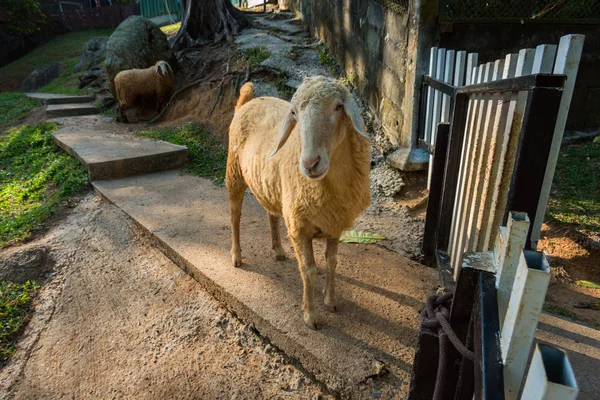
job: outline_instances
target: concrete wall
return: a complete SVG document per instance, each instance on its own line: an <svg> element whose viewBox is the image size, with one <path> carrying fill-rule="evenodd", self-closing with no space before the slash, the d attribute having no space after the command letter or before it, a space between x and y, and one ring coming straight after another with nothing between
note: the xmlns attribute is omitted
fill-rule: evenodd
<svg viewBox="0 0 600 400"><path fill-rule="evenodd" d="M416 48L410 48L411 41L409 37L413 30L413 18L409 18L408 13L402 14L391 11L381 4L372 0L293 0L294 8L308 24L313 34L325 42L336 59L367 101L369 107L380 118L385 131L394 143L411 148L413 135L413 92Z"/></svg>
<svg viewBox="0 0 600 400"><path fill-rule="evenodd" d="M528 24L510 24L488 23L486 24L455 24L445 27L446 32L440 34L440 47L471 52L479 52L479 62L487 62L495 60L508 53L514 53L523 48L533 48L540 44L558 44L561 36L569 34L582 34L586 35L574 93L570 108L566 129L573 130L600 128L600 60L600 29L598 25L586 24L546 24L542 23Z"/></svg>

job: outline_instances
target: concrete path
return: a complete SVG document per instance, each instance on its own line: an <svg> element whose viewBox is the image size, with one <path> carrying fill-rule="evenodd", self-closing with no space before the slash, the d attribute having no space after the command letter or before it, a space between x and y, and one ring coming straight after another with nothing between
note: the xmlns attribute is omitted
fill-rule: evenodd
<svg viewBox="0 0 600 400"><path fill-rule="evenodd" d="M33 98L39 100L45 104L51 105L62 104L83 103L87 103L95 101L95 95L92 94L88 95L67 95L61 94L39 93L26 93L27 97Z"/></svg>
<svg viewBox="0 0 600 400"><path fill-rule="evenodd" d="M271 249L266 214L251 194L246 195L242 220L242 241L244 265L238 269L231 267L229 218L226 190L209 181L175 171L171 171L123 179L92 182L94 188L138 223L170 258L198 280L209 292L224 303L245 322L253 325L257 330L332 389L341 392L348 392L387 369L391 372L386 379L406 396L418 329L418 312L426 298L436 286L437 278L434 271L377 246L341 244L336 284L340 304L338 313L328 313L322 304L323 269L319 270L316 295L322 328L316 332L306 329L301 318L302 284L290 243L285 239L284 247L290 259L282 262L276 261ZM315 241L317 262L323 267L324 256L322 243Z"/></svg>
<svg viewBox="0 0 600 400"><path fill-rule="evenodd" d="M156 141L128 135L115 135L108 132L82 128L82 129L64 128L53 133L54 140L62 149L79 159L88 170L90 181L103 179L118 178L143 174L182 167L187 162L187 148L162 141Z"/></svg>

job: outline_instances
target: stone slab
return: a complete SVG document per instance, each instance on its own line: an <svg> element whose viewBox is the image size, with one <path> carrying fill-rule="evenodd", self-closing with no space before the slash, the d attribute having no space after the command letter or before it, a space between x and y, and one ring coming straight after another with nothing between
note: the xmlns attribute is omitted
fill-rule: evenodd
<svg viewBox="0 0 600 400"><path fill-rule="evenodd" d="M144 138L126 135L119 135L101 131L64 129L53 133L54 140L62 149L79 159L88 170L90 181L115 178L119 178L183 167L187 160L187 148L162 141L156 141Z"/></svg>
<svg viewBox="0 0 600 400"><path fill-rule="evenodd" d="M118 180L97 181L93 183L96 190L130 216L172 260L194 277L213 295L249 324L332 389L340 393L349 393L368 378L377 376L378 363L383 363L390 373L387 377L401 387L401 396L406 396L417 338L418 314L426 298L438 284L435 271L375 245L340 244L336 283L339 305L337 314L328 312L323 305L324 261L324 244L315 240L315 255L319 266L315 294L321 329L314 332L304 326L301 316L302 282L289 240L282 234L284 248L289 259L277 262L271 249L266 213L250 193L245 196L241 227L242 253L244 264L240 269L231 266L229 216L226 190L213 184L209 181L174 171Z"/></svg>
<svg viewBox="0 0 600 400"><path fill-rule="evenodd" d="M387 164L395 168L405 172L416 171L422 171L427 170L429 161L429 154L425 151L421 149L416 149L400 148L387 156L386 159Z"/></svg>
<svg viewBox="0 0 600 400"><path fill-rule="evenodd" d="M46 108L46 116L57 118L58 117L66 117L86 115L97 114L101 112L101 109L92 103L77 103L73 104L58 104L48 105Z"/></svg>
<svg viewBox="0 0 600 400"><path fill-rule="evenodd" d="M26 95L31 98L39 100L46 104L51 105L64 104L83 103L87 103L91 102L95 100L95 95L92 94L88 95L76 95L78 96L70 95L59 94L41 93L27 93Z"/></svg>

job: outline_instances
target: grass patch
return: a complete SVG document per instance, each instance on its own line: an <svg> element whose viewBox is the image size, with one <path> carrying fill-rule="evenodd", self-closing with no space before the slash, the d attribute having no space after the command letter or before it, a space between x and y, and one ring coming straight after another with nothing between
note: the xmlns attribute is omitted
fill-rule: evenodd
<svg viewBox="0 0 600 400"><path fill-rule="evenodd" d="M56 210L60 199L83 190L87 185L87 173L78 161L61 151L53 141L51 134L56 128L56 124L41 122L36 125L10 129L7 136L0 138L0 248L8 244L26 239L32 231L39 231Z"/></svg>
<svg viewBox="0 0 600 400"><path fill-rule="evenodd" d="M167 35L169 35L177 33L179 31L181 24L181 22L177 22L177 23L160 27L161 31L162 31Z"/></svg>
<svg viewBox="0 0 600 400"><path fill-rule="evenodd" d="M227 150L220 140L205 128L195 123L188 123L180 126L159 128L151 131L138 132L139 135L180 145L187 146L189 150L186 170L191 173L201 177L210 179L219 184L224 183L227 158Z"/></svg>
<svg viewBox="0 0 600 400"><path fill-rule="evenodd" d="M245 59L250 63L251 68L255 69L265 60L270 57L271 53L263 46L258 47L250 48L242 50L242 55L243 53Z"/></svg>
<svg viewBox="0 0 600 400"><path fill-rule="evenodd" d="M37 283L29 281L23 284L19 284L7 282L0 282L0 367L5 365L8 360L14 353L16 349L15 346L17 338L24 328L28 320L31 309L31 301L40 287Z"/></svg>
<svg viewBox="0 0 600 400"><path fill-rule="evenodd" d="M329 73L335 76L340 76L341 74L340 68L335 59L331 54L328 48L325 44L318 45L319 60L320 64L326 67Z"/></svg>
<svg viewBox="0 0 600 400"><path fill-rule="evenodd" d="M39 101L28 97L24 94L11 92L0 92L0 132L2 132L8 127L25 118L32 109L39 105Z"/></svg>
<svg viewBox="0 0 600 400"><path fill-rule="evenodd" d="M547 216L553 221L570 226L575 230L585 235L600 234L600 143L572 144L563 149L558 159L554 178L552 195L549 201Z"/></svg>
<svg viewBox="0 0 600 400"><path fill-rule="evenodd" d="M94 89L87 87L79 90L79 84L80 82L78 78L82 73L74 73L73 69L74 69L78 61L78 57L73 58L65 61L66 68L61 75L46 86L40 89L39 92L48 93L52 93L74 95L79 95L91 93Z"/></svg>
<svg viewBox="0 0 600 400"><path fill-rule="evenodd" d="M288 80L288 75L284 72L280 72L280 74L276 83L276 88L279 93L280 94L287 97L292 97L295 92L296 89L292 87L287 84Z"/></svg>
<svg viewBox="0 0 600 400"><path fill-rule="evenodd" d="M73 32L57 36L53 38L48 42L39 46L31 51L23 57L1 68L0 69L0 91L18 90L22 81L34 70L50 62L61 62L65 63L74 58L80 56L84 44L90 39L94 37L110 36L114 29L98 29Z"/></svg>
<svg viewBox="0 0 600 400"><path fill-rule="evenodd" d="M568 310L564 307L561 307L552 305L544 304L543 306L543 310L548 313L568 318L572 320L577 320L577 318L575 314Z"/></svg>

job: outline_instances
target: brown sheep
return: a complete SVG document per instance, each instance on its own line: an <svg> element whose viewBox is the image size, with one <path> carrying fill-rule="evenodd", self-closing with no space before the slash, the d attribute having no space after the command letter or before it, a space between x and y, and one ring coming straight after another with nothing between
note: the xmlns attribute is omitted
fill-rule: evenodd
<svg viewBox="0 0 600 400"><path fill-rule="evenodd" d="M174 79L173 71L168 63L164 61L158 61L155 65L145 69L134 69L122 71L117 74L114 81L115 86L115 90L119 104L118 111L123 122L128 122L125 111L133 105L137 98L156 97L156 109L159 113L170 98L173 89Z"/></svg>

